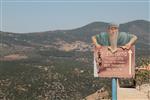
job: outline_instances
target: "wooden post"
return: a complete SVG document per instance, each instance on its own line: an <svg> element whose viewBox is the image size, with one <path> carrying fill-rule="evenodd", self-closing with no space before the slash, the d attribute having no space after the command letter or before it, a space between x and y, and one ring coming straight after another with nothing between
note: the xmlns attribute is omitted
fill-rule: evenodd
<svg viewBox="0 0 150 100"><path fill-rule="evenodd" d="M112 100L117 100L117 78L112 78Z"/></svg>

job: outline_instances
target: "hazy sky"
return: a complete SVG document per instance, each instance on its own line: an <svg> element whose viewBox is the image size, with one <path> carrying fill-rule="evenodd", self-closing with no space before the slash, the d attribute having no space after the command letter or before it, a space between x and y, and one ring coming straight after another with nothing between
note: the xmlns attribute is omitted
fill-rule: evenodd
<svg viewBox="0 0 150 100"><path fill-rule="evenodd" d="M0 31L17 32L21 33L28 32L35 32L52 30L61 29L71 29L83 26L92 22L98 21L103 22L114 22L118 23L118 24L135 20L140 19L146 20L150 21L150 13L149 15L150 9L150 1L148 0L35 0L1 0L0 11L1 19L0 23L1 23L0 27L1 25Z"/></svg>

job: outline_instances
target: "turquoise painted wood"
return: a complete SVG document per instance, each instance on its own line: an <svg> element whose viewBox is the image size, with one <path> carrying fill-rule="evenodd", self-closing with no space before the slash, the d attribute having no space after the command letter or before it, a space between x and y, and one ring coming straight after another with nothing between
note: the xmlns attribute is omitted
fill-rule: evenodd
<svg viewBox="0 0 150 100"><path fill-rule="evenodd" d="M117 100L117 79L116 78L112 78L112 100Z"/></svg>

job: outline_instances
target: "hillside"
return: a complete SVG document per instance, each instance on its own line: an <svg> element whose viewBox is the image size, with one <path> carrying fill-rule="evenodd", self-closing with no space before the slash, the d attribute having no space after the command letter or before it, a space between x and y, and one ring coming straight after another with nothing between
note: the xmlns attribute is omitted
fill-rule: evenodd
<svg viewBox="0 0 150 100"><path fill-rule="evenodd" d="M91 50L91 37L96 34L97 34L106 30L108 23L100 22L95 22L91 23L82 27L70 30L60 30L43 32L31 33L21 34L5 32L0 32L1 41L1 45L5 48L10 47L7 49L15 48L19 48L18 46L28 47L33 48L39 47L48 48L55 48L61 50L66 50L64 49L62 48L68 48L67 50L71 50L78 49L82 51L82 50L87 49L87 51ZM136 50L138 55L149 55L148 50L149 52L150 42L149 38L150 30L150 22L142 20L135 20L137 21L127 22L129 23L120 24L120 31L123 31L132 33L138 36L138 40L136 44Z"/></svg>
<svg viewBox="0 0 150 100"><path fill-rule="evenodd" d="M17 33L5 32L0 31L1 42L0 45L0 100L80 100L91 94L104 87L108 94L108 98L111 98L111 79L97 78L93 78L93 57L91 40L91 36L92 36L106 30L108 23L102 22L94 22L89 24L75 29L69 30L59 30L42 32L28 33L21 34ZM149 54L149 49L150 42L149 38L150 30L150 22L142 20L137 20L131 22L125 23L120 25L120 30L130 32L135 34L139 37L138 41L136 45L136 66L144 66L150 63ZM147 83L148 79L149 72L145 72L143 77L137 78L138 84ZM128 80L130 81L125 81L129 87L133 85L133 79ZM142 71L139 76L144 73Z"/></svg>

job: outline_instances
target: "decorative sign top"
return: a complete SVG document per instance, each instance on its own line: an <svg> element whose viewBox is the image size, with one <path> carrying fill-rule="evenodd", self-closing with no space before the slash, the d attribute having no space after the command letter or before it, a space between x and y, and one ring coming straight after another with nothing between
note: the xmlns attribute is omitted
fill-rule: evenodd
<svg viewBox="0 0 150 100"><path fill-rule="evenodd" d="M103 47L100 49L95 49L94 54L94 58L96 62L96 66L98 77L120 77L129 78L134 77L135 72L134 68L135 64L135 48L134 46L129 50L123 50L122 48L118 48L117 51L118 52L113 53L109 51L107 47Z"/></svg>

